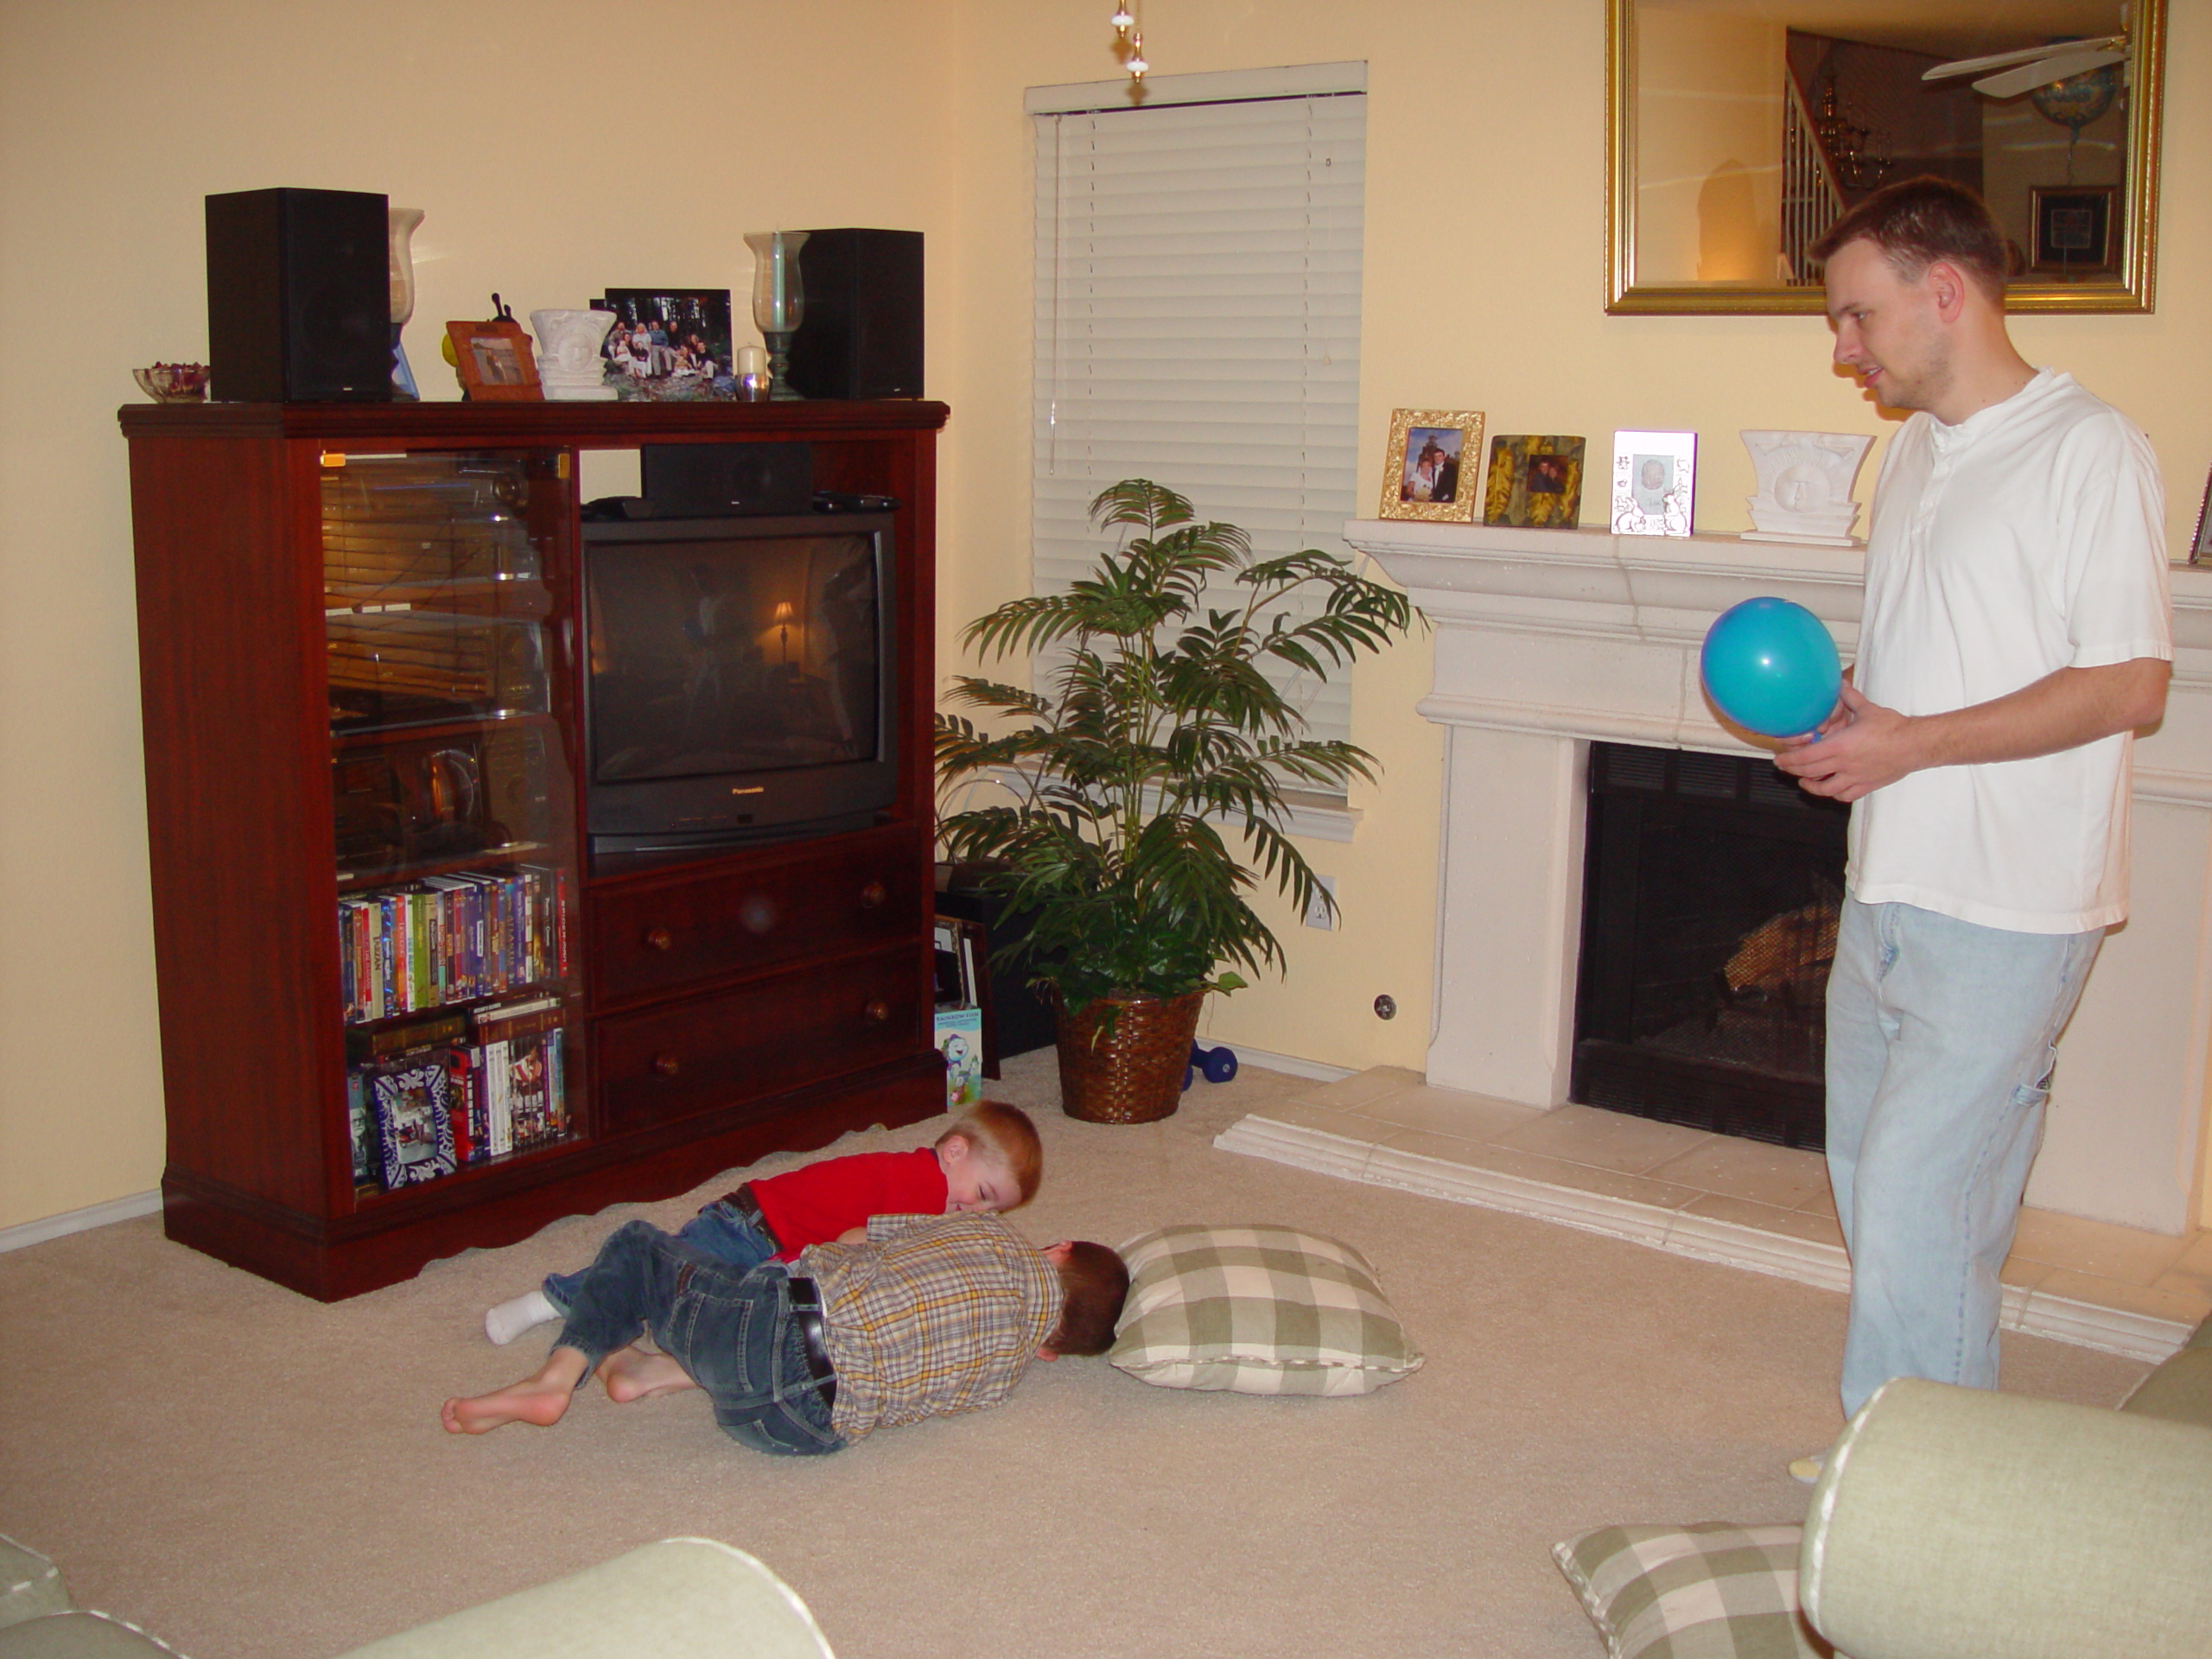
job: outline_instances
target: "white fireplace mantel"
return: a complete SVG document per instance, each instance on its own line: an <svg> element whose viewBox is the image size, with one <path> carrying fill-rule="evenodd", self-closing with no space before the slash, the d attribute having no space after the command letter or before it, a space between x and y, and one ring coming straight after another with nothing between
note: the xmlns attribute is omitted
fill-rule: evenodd
<svg viewBox="0 0 2212 1659"><path fill-rule="evenodd" d="M1801 602L1827 622L1847 660L1855 652L1861 593L1861 550L1714 537L1670 538L1374 519L1348 523L1344 537L1406 588L1435 627L1433 683L1417 709L1447 731L1432 1084L1542 1106L1566 1099L1580 918L1585 771L1592 739L1746 755L1771 747L1720 722L1698 683L1698 649L1712 618L1738 600L1766 594ZM2029 1193L2037 1206L2173 1234L2196 1224L2212 1004L2212 569L2175 567L2176 673L2164 721L2136 747L2133 917L2109 938L2062 1051L2044 1146Z"/></svg>

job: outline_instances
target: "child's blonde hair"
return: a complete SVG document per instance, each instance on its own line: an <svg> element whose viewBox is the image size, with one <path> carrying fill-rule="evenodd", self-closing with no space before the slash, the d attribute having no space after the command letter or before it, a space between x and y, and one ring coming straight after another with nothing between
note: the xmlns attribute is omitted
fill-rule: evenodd
<svg viewBox="0 0 2212 1659"><path fill-rule="evenodd" d="M1042 1145L1032 1120L1019 1108L1002 1103L985 1100L966 1113L939 1136L934 1145L940 1149L947 1140L958 1136L1004 1166L1014 1181L1019 1194L1012 1208L1031 1201L1041 1180Z"/></svg>

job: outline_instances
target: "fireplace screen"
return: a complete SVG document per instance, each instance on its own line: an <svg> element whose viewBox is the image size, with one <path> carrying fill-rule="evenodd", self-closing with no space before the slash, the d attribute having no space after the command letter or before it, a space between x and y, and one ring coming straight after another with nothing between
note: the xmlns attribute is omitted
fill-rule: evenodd
<svg viewBox="0 0 2212 1659"><path fill-rule="evenodd" d="M1820 1147L1823 1122L1824 995L1840 913L1847 808L1806 794L1766 760L1597 743L1591 749L1582 941L1570 1097L1576 1102L1796 1147Z"/></svg>

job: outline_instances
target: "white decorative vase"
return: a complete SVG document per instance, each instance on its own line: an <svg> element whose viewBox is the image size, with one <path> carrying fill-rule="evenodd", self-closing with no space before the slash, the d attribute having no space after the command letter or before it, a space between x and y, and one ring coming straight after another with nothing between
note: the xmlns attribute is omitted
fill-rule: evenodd
<svg viewBox="0 0 2212 1659"><path fill-rule="evenodd" d="M1857 474L1873 438L1868 435L1780 430L1744 430L1739 433L1754 465L1759 492L1746 501L1756 528L1741 533L1740 539L1847 546L1858 544L1851 533L1859 509L1852 494Z"/></svg>
<svg viewBox="0 0 2212 1659"><path fill-rule="evenodd" d="M537 343L537 366L543 397L550 401L608 401L619 397L615 388L607 384L601 348L615 319L610 311L566 308L535 310L529 315Z"/></svg>

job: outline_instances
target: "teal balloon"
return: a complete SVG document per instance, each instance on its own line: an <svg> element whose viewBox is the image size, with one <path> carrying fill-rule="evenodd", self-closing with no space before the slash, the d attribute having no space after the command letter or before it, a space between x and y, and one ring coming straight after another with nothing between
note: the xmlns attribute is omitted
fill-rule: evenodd
<svg viewBox="0 0 2212 1659"><path fill-rule="evenodd" d="M1815 731L1835 708L1841 680L1840 657L1832 638L1821 620L1802 606L1772 596L1745 600L1720 614L1707 630L1700 654L1701 677L1711 701L1731 720L1751 732L1781 738Z"/></svg>

